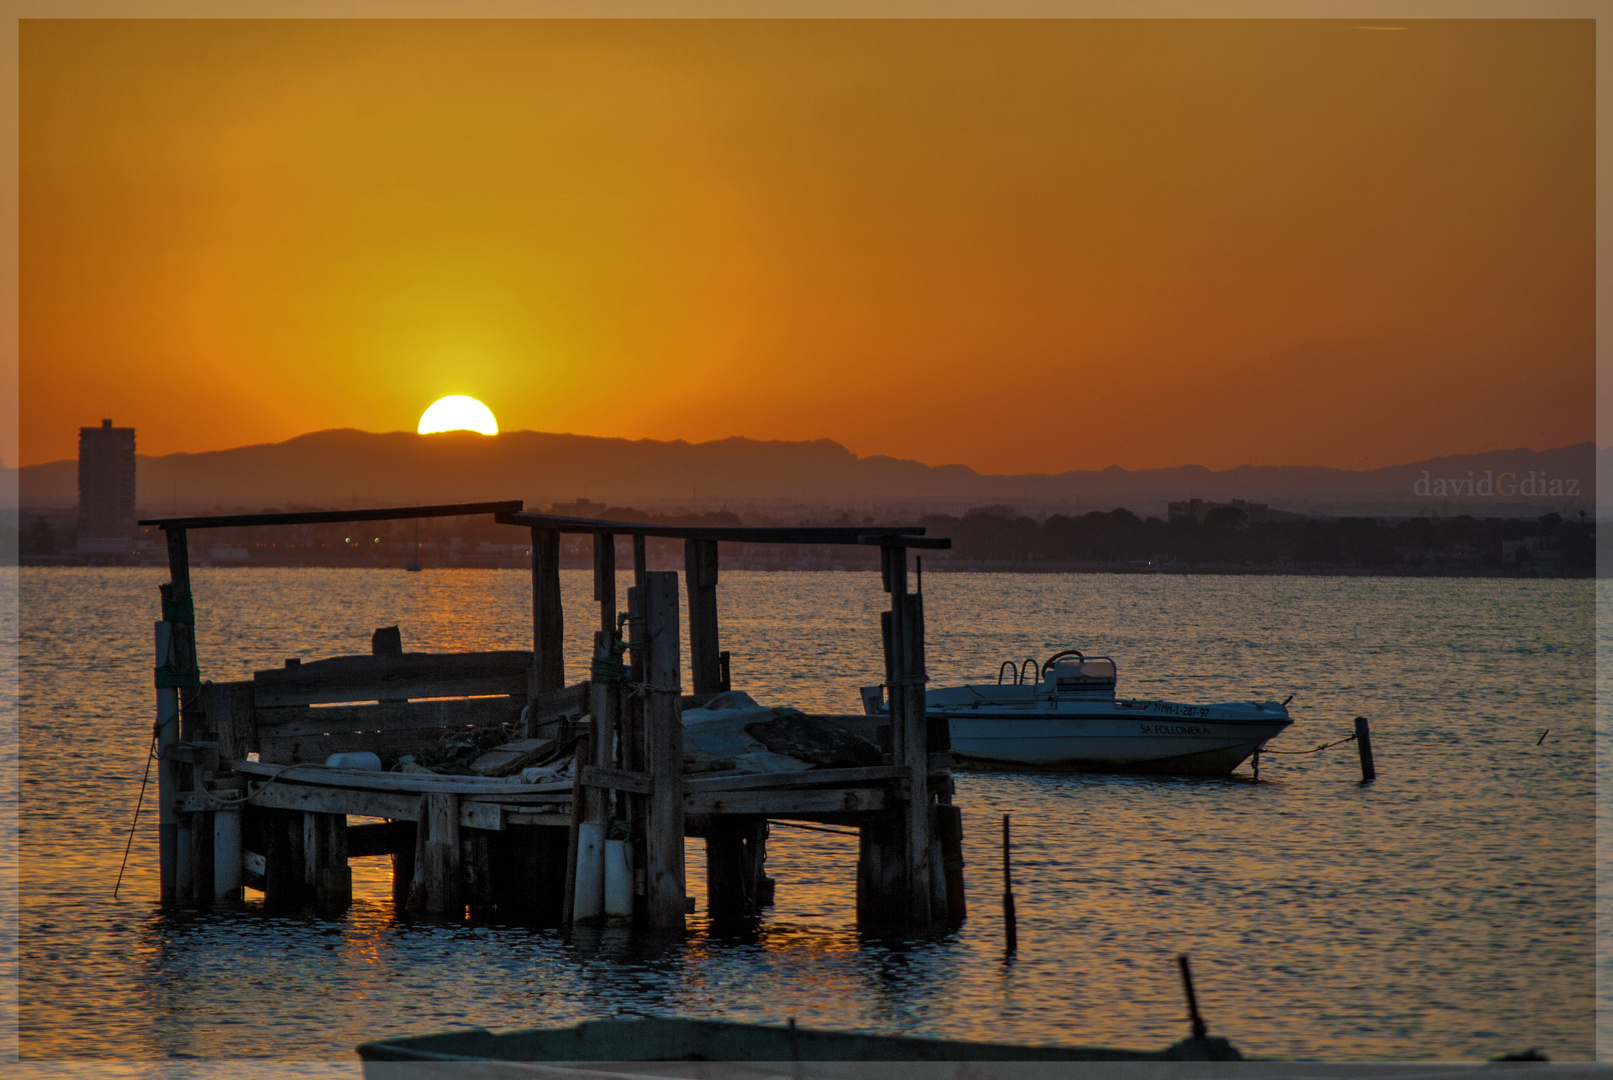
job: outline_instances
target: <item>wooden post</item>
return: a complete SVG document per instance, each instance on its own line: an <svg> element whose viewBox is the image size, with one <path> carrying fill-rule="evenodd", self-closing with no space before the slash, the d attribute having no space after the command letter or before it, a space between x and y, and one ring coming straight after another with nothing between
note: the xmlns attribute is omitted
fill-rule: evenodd
<svg viewBox="0 0 1613 1080"><path fill-rule="evenodd" d="M634 588L642 589L645 583L644 578L648 570L646 539L643 534L633 534L632 539L634 582Z"/></svg>
<svg viewBox="0 0 1613 1080"><path fill-rule="evenodd" d="M1354 719L1355 735L1358 747L1360 765L1363 783L1375 780L1376 776L1368 720L1362 716Z"/></svg>
<svg viewBox="0 0 1613 1080"><path fill-rule="evenodd" d="M595 585L595 600L601 604L601 629L608 633L614 633L616 629L615 537L607 533L594 533L593 546Z"/></svg>
<svg viewBox="0 0 1613 1080"><path fill-rule="evenodd" d="M940 838L941 860L946 886L945 898L947 925L952 928L960 927L967 917L962 839L962 817L960 808L948 802L935 806L936 831Z"/></svg>
<svg viewBox="0 0 1613 1080"><path fill-rule="evenodd" d="M1008 955L1017 951L1017 921L1012 886L1010 856L1010 816L1004 813L1002 827L1003 908L1005 932L1005 948Z"/></svg>
<svg viewBox="0 0 1613 1080"><path fill-rule="evenodd" d="M690 667L693 695L719 693L724 687L718 646L719 633L716 592L718 577L718 546L716 541L690 539L684 541L686 584L690 633Z"/></svg>
<svg viewBox="0 0 1613 1080"><path fill-rule="evenodd" d="M418 847L423 857L417 873L424 890L424 910L428 914L459 918L465 913L461 884L461 845L458 796L451 793L434 793L423 796L423 818L421 825L426 831L426 841Z"/></svg>
<svg viewBox="0 0 1613 1080"><path fill-rule="evenodd" d="M660 931L683 931L685 924L686 889L684 859L683 756L678 618L678 576L676 572L648 572L643 599L648 657L645 681L645 742L647 767L653 782L646 823L646 912L650 927Z"/></svg>
<svg viewBox="0 0 1613 1080"><path fill-rule="evenodd" d="M574 857L571 919L591 919L603 915L603 846L610 819L610 793L602 789L579 788L573 812L576 817L579 803L582 808L578 829L578 846ZM612 657L611 646L616 633L617 609L614 535L596 532L593 537L596 600L600 605L600 629L595 633L595 660L606 660ZM596 676L592 681L593 731L589 742L592 752L590 764L605 767L614 765L619 685ZM581 756L577 757L578 767L585 763Z"/></svg>
<svg viewBox="0 0 1613 1080"><path fill-rule="evenodd" d="M280 911L300 908L306 901L305 871L302 812L288 810L266 810L263 817L265 838L265 905L267 909Z"/></svg>
<svg viewBox="0 0 1613 1080"><path fill-rule="evenodd" d="M352 879L348 859L346 814L331 813L305 814L305 821L311 822L314 836L314 871L311 885L317 904L326 909L346 909L352 902Z"/></svg>
<svg viewBox="0 0 1613 1080"><path fill-rule="evenodd" d="M183 717L196 707L196 689L183 684L196 668L193 605L190 582L187 535L184 529L171 529L166 534L171 580L162 587L163 617L156 634L157 703L156 746L158 765L160 902L172 905L191 884L189 875L181 872L189 869L189 843L181 844L181 822L174 803L181 789L179 763L168 756L171 748L182 738Z"/></svg>
<svg viewBox="0 0 1613 1080"><path fill-rule="evenodd" d="M404 821L416 836L409 842L400 846L391 856L392 872L392 898L396 910L401 912L407 909L417 872L416 853L419 844L418 832L423 827L422 823Z"/></svg>
<svg viewBox="0 0 1613 1080"><path fill-rule="evenodd" d="M939 852L933 851L930 831L931 805L928 782L930 763L928 746L925 689L924 619L922 593L903 596L901 646L904 652L902 668L904 721L902 734L906 742L904 758L910 774L910 792L905 806L909 872L910 910L915 928L928 930L938 922L945 905L935 903L940 867L931 861ZM906 549L895 549L894 553L905 569Z"/></svg>
<svg viewBox="0 0 1613 1080"><path fill-rule="evenodd" d="M633 896L634 920L640 922L647 921L647 897L645 868L647 864L646 831L649 810L647 796L617 791L618 817L628 822ZM621 767L635 773L648 772L645 741L645 696L633 695L624 700L618 721ZM642 673L648 670L647 651L644 647L645 566L641 573L638 563L638 544L635 542L635 576L639 583L628 590L628 608L631 626L636 627L631 636L638 646L630 650L629 657L636 681L642 681Z"/></svg>
<svg viewBox="0 0 1613 1080"><path fill-rule="evenodd" d="M533 527L531 531L532 553L534 670L534 691L561 689L565 686L563 655L564 640L563 613L560 589L560 533L551 529Z"/></svg>
<svg viewBox="0 0 1613 1080"><path fill-rule="evenodd" d="M561 909L560 923L563 930L569 933L574 924L574 910L577 880L577 862L580 840L580 827L585 816L588 798L588 790L581 782L583 768L592 758L590 744L593 736L585 733L576 745L573 758L572 797L568 841L564 867L565 875Z"/></svg>

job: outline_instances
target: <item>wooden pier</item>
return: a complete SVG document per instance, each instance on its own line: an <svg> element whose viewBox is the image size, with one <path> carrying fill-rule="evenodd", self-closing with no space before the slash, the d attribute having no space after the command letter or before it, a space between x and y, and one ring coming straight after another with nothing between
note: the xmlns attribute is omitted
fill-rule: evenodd
<svg viewBox="0 0 1613 1080"><path fill-rule="evenodd" d="M857 909L860 926L872 931L922 935L957 926L964 917L960 814L953 805L947 725L926 722L923 596L908 585L908 550L949 546L913 527L683 527L533 514L509 502L339 512L174 518L143 522L166 530L171 572L156 633L161 885L164 904L206 905L240 900L244 888L262 890L267 908L340 910L352 900L350 857L391 855L394 902L404 911L451 919L485 917L563 927L611 921L658 933L681 932L690 909L684 857L686 837L706 842L709 916L716 921L749 919L772 898L765 863L769 819L826 823L858 829ZM395 627L376 631L370 654L287 662L239 682L203 682L196 652L187 535L195 528L477 515L529 530L532 544L532 650L447 654L406 653ZM879 716L810 716L803 721L877 748L877 764L756 773L723 768L688 771L681 714L729 690L729 655L720 649L719 544L876 544L891 608L882 615L887 710ZM369 753L391 761L428 753L448 740L490 732L502 738L508 760L549 760L535 779L327 766L332 755ZM589 669L567 684L559 570L560 536L592 535L598 622ZM647 569L646 538L683 541L690 686L685 688L678 573ZM616 594L616 542L631 537L634 583L621 604Z"/></svg>

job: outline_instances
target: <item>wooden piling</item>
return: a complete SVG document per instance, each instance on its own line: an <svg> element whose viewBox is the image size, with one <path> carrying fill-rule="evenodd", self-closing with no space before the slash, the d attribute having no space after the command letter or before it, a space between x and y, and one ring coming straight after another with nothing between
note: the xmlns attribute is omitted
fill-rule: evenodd
<svg viewBox="0 0 1613 1080"><path fill-rule="evenodd" d="M1368 720L1364 717L1357 717L1354 721L1355 737L1357 742L1362 779L1363 783L1375 780L1376 776Z"/></svg>
<svg viewBox="0 0 1613 1080"><path fill-rule="evenodd" d="M533 607L534 691L560 690L565 686L563 657L564 641L563 612L560 590L560 534L552 529L531 527Z"/></svg>
<svg viewBox="0 0 1613 1080"><path fill-rule="evenodd" d="M418 846L422 865L417 868L417 879L423 892L423 909L426 914L460 918L465 914L462 884L459 796L451 793L433 793L422 796L422 820L420 824L426 840Z"/></svg>
<svg viewBox="0 0 1613 1080"><path fill-rule="evenodd" d="M967 917L967 909L962 841L963 834L961 809L949 803L935 805L936 830L941 844L941 864L946 885L945 901L948 927L955 928L960 927Z"/></svg>
<svg viewBox="0 0 1613 1080"><path fill-rule="evenodd" d="M690 669L693 694L715 694L725 688L719 649L719 632L716 589L718 581L718 545L716 541L688 539L684 543L690 643Z"/></svg>
<svg viewBox="0 0 1613 1080"><path fill-rule="evenodd" d="M565 860L565 871L563 897L561 907L561 926L568 934L573 927L577 876L576 871L580 837L580 827L585 814L588 789L581 782L585 764L591 760L591 736L585 734L576 745L573 766L571 811Z"/></svg>
<svg viewBox="0 0 1613 1080"><path fill-rule="evenodd" d="M686 887L684 861L683 749L681 714L678 579L676 572L649 572L644 589L645 623L648 656L645 677L644 731L647 766L654 785L648 798L646 830L646 912L648 924L659 932L684 930Z"/></svg>
<svg viewBox="0 0 1613 1080"><path fill-rule="evenodd" d="M306 874L302 811L273 809L264 811L263 834L265 865L264 905L268 910L285 911L301 908L307 901Z"/></svg>
<svg viewBox="0 0 1613 1080"><path fill-rule="evenodd" d="M392 873L392 897L395 909L400 912L408 909L417 872L416 854L419 842L418 835L420 823L404 821L399 823L408 827L409 839L398 847L391 855Z"/></svg>
<svg viewBox="0 0 1613 1080"><path fill-rule="evenodd" d="M178 816L174 803L178 792L177 777L177 763L169 758L168 751L178 742L178 689L159 685L156 691L157 705L154 751L157 755L160 889L160 902L165 905L175 903L178 874ZM155 624L155 668L159 670L169 663L172 623L160 621ZM164 600L170 595L169 585L163 587Z"/></svg>
<svg viewBox="0 0 1613 1080"><path fill-rule="evenodd" d="M1002 825L1003 906L1006 953L1013 954L1017 949L1017 922L1012 884L1010 854L1011 838L1010 815L1004 813Z"/></svg>
<svg viewBox="0 0 1613 1080"><path fill-rule="evenodd" d="M706 836L707 868L707 909L713 922L727 922L746 919L757 915L763 903L763 883L766 879L761 867L765 854L766 820L742 815L713 815Z"/></svg>

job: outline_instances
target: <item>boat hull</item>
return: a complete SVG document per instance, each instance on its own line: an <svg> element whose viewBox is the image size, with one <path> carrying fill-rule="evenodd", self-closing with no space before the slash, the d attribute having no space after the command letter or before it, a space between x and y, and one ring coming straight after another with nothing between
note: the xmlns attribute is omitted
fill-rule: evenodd
<svg viewBox="0 0 1613 1080"><path fill-rule="evenodd" d="M1120 771L1176 775L1223 776L1231 773L1267 741L1282 732L1292 721L1275 719L1267 721L1169 720L1107 716L996 714L972 710L968 716L948 715L954 761L958 767L989 770Z"/></svg>

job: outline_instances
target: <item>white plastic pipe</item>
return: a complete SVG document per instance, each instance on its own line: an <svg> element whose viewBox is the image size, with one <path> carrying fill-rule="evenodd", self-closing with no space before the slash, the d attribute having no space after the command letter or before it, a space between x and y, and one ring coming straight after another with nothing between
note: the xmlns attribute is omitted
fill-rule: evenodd
<svg viewBox="0 0 1613 1080"><path fill-rule="evenodd" d="M604 824L596 822L583 822L578 827L578 837L573 916L574 922L597 920L604 914L604 855L605 833Z"/></svg>
<svg viewBox="0 0 1613 1080"><path fill-rule="evenodd" d="M631 919L633 914L633 882L631 868L630 846L626 840L607 840L605 844L604 865L604 908L607 919Z"/></svg>
<svg viewBox="0 0 1613 1080"><path fill-rule="evenodd" d="M239 897L242 881L242 869L241 812L237 809L219 809L214 814L213 848L214 852L214 874L213 891L215 899L235 899Z"/></svg>

